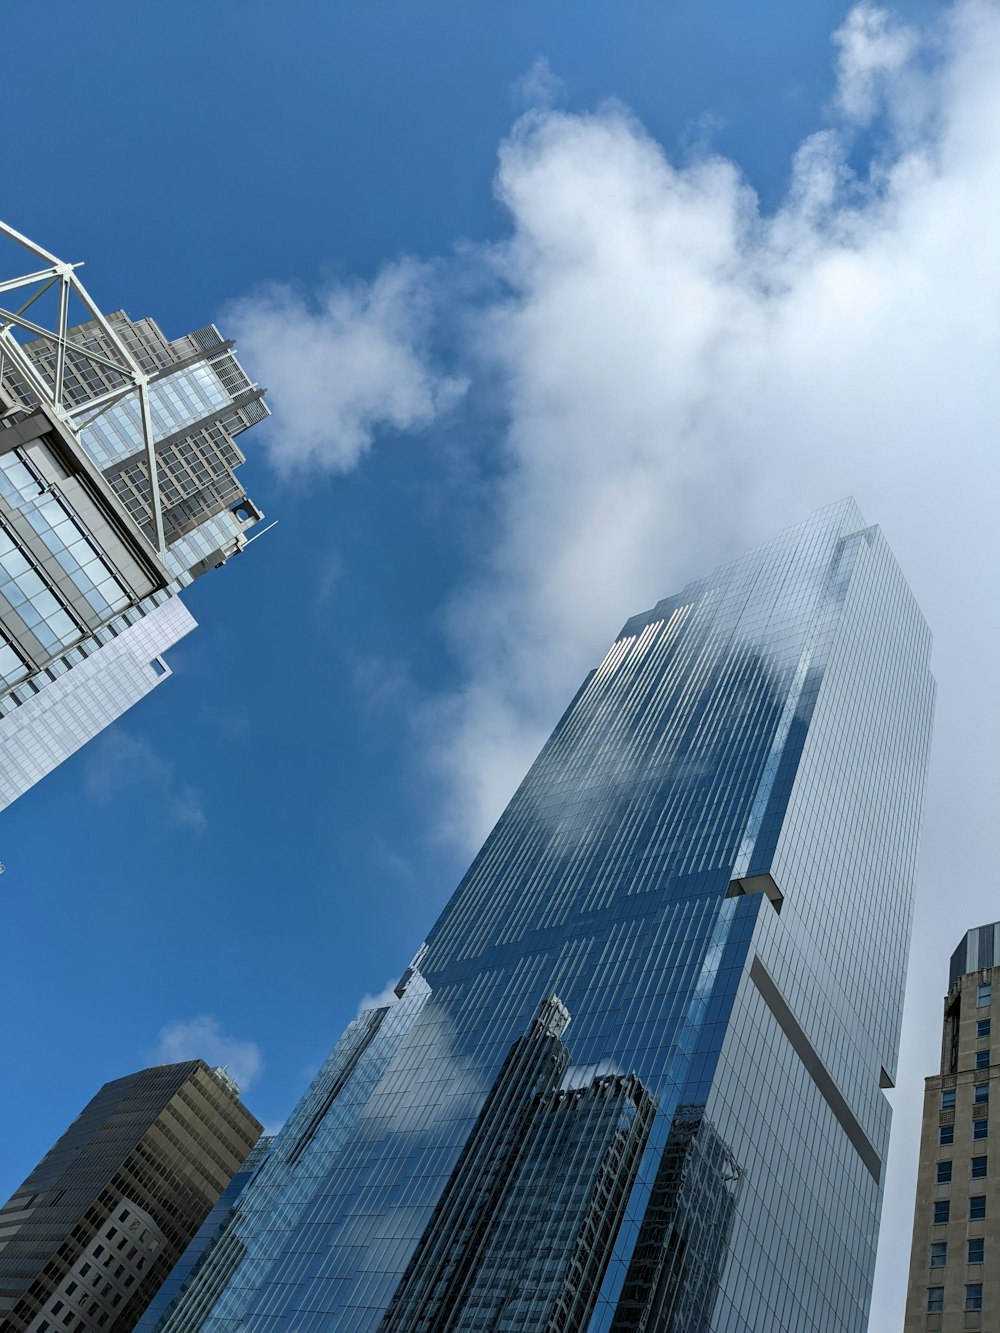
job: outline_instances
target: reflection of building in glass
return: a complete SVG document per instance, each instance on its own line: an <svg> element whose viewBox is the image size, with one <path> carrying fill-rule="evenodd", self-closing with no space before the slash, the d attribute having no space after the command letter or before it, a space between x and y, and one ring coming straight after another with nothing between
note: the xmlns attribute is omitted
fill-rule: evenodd
<svg viewBox="0 0 1000 1333"><path fill-rule="evenodd" d="M104 1085L0 1211L0 1328L11 1333L128 1333L253 1147L262 1128L239 1101L239 1089L224 1072L196 1061L150 1068Z"/></svg>
<svg viewBox="0 0 1000 1333"><path fill-rule="evenodd" d="M9 803L170 675L161 655L195 625L176 593L247 545L246 531L261 517L236 480L235 469L245 461L235 437L268 414L261 397L214 326L169 342L152 320L130 321L122 311L105 317L92 304L71 270L0 223L0 239L14 240L51 267L8 283L21 299L14 310L0 309L0 808ZM36 304L60 291L54 327L47 331ZM81 323L69 323L72 300L83 306Z"/></svg>
<svg viewBox="0 0 1000 1333"><path fill-rule="evenodd" d="M583 1086L561 1087L569 1065L568 1051L559 1038L569 1014L555 997L545 1001L528 1034L514 1042L382 1324L384 1333L446 1332L465 1328L545 1328L552 1331L583 1329L592 1313L653 1118L654 1104L635 1076L595 1075Z"/></svg>
<svg viewBox="0 0 1000 1333"><path fill-rule="evenodd" d="M168 1308L158 1301L139 1327L164 1333L187 1333L198 1326L211 1310L222 1327L240 1329L258 1298L261 1275L280 1265L290 1239L322 1235L321 1225L309 1217L321 1217L329 1205L330 1170L374 1089L387 1083L394 1059L427 1004L431 991L417 969L420 953L395 988L398 1002L366 1010L347 1028L215 1234L202 1237L208 1243L196 1257L196 1270L186 1254L168 1281L173 1293ZM368 1124L365 1131L378 1133L378 1127Z"/></svg>
<svg viewBox="0 0 1000 1333"><path fill-rule="evenodd" d="M594 1333L614 1325L680 1331L696 1319L715 1333L862 1333L866 1325L890 1114L883 1090L895 1069L922 793L933 703L928 632L881 534L847 501L830 507L628 621L604 659L588 676L429 935L416 978L348 1072L360 1028L353 1026L233 1214L247 1252L208 1315L194 1314L183 1333L373 1332L407 1300L452 1318L451 1285L463 1283L459 1328L544 1333L552 1292L603 1271L591 1310L557 1315ZM540 997L556 995L573 1015L573 1072L538 1090L519 1156L509 1155L512 1048L558 1039L529 1033ZM607 1153L612 1107L630 1116L648 1095L657 1108L620 1223L582 1248L570 1223L598 1187L614 1199L627 1176ZM566 1199L567 1230L550 1229L514 1304L502 1308L523 1258L513 1234L544 1225L530 1212L534 1171L540 1200ZM484 1280L460 1278L458 1257L475 1251ZM318 1127L295 1164L289 1159L312 1116ZM322 1114L323 1096L343 1073L339 1089Z"/></svg>
<svg viewBox="0 0 1000 1333"><path fill-rule="evenodd" d="M262 1166L273 1143L273 1136L263 1135L257 1142L161 1286L135 1326L138 1333L155 1328L180 1296L190 1291L201 1295L204 1310L208 1310L218 1292L200 1282L202 1266L218 1240L225 1235L238 1200Z"/></svg>
<svg viewBox="0 0 1000 1333"><path fill-rule="evenodd" d="M629 1333L633 1330L681 1330L692 1333L708 1330L721 1270L731 1233L741 1172L732 1155L704 1114L704 1106L678 1106L655 1179L612 1326L613 1333Z"/></svg>
<svg viewBox="0 0 1000 1333"><path fill-rule="evenodd" d="M1000 1326L1000 1174L990 1159L990 1133L990 1102L1000 1096L1000 1061L992 1059L992 1004L1000 995L1000 921L968 930L951 956L942 1035L940 1072L926 1079L904 1333L931 1330L941 1333L972 1329L994 1330Z"/></svg>

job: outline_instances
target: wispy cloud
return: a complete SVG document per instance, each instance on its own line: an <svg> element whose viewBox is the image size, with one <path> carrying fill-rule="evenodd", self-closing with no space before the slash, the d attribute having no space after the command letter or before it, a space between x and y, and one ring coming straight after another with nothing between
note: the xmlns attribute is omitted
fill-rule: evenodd
<svg viewBox="0 0 1000 1333"><path fill-rule="evenodd" d="M397 983L397 978L388 979L383 988L375 994L367 993L362 996L359 1002L357 1012L358 1016L370 1009L394 1005L399 1001L394 988Z"/></svg>
<svg viewBox="0 0 1000 1333"><path fill-rule="evenodd" d="M255 1042L232 1037L223 1030L216 1018L204 1015L188 1020L179 1020L168 1024L160 1030L158 1043L152 1057L155 1063L172 1063L200 1058L213 1067L224 1067L245 1093L259 1078L264 1067L260 1049Z"/></svg>
<svg viewBox="0 0 1000 1333"><path fill-rule="evenodd" d="M519 110L531 109L550 108L563 101L567 91L565 82L554 72L548 59L540 55L522 76L516 80L512 88L512 99Z"/></svg>
<svg viewBox="0 0 1000 1333"><path fill-rule="evenodd" d="M283 285L272 285L232 305L225 317L247 362L267 383L278 411L264 433L273 463L291 474L307 466L337 472L348 471L371 446L376 431L423 429L455 404L466 388L462 378L438 373L432 366L428 343L432 312L431 269L410 259L385 266L371 282L330 283L314 299Z"/></svg>
<svg viewBox="0 0 1000 1333"><path fill-rule="evenodd" d="M109 801L140 784L153 789L165 818L168 822L198 831L205 829L207 822L200 793L192 787L176 780L173 765L156 753L149 741L116 726L107 730L95 741L87 752L84 782L88 794L96 800Z"/></svg>

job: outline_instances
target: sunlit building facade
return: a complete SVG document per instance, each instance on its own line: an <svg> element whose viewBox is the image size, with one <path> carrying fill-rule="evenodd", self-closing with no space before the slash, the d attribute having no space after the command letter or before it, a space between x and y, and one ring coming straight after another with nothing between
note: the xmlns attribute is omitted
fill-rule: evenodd
<svg viewBox="0 0 1000 1333"><path fill-rule="evenodd" d="M940 1071L925 1080L921 1142L904 1333L950 1333L971 1329L992 1330L1000 1325L1000 1154L991 1149L991 1105L1000 1095L1000 1059L993 1061L992 1008L994 998L1000 1000L1000 921L967 931L950 959L949 986L944 1002Z"/></svg>
<svg viewBox="0 0 1000 1333"><path fill-rule="evenodd" d="M121 311L105 316L95 308L68 267L0 223L0 240L13 241L17 255L27 248L50 267L0 285L0 303L16 294L15 309L0 309L0 808L4 807L170 675L163 654L196 624L177 595L187 584L241 551L261 514L247 498L234 472L245 460L235 440L266 415L261 388L251 382L214 325L170 342L152 319L132 321ZM58 291L57 316L46 330L36 304ZM68 322L74 299L89 318Z"/></svg>
<svg viewBox="0 0 1000 1333"><path fill-rule="evenodd" d="M928 630L881 534L848 500L828 508L630 620L578 692L399 984L395 1001L363 1012L347 1029L281 1133L203 1266L200 1304L178 1302L160 1330L263 1333L434 1330L672 1330L676 1333L862 1333L867 1322L897 1050L922 799L934 698Z"/></svg>

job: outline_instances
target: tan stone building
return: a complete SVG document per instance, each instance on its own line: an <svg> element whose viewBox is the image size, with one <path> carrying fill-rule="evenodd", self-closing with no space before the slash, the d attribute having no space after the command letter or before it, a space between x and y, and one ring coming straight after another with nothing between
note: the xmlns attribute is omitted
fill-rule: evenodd
<svg viewBox="0 0 1000 1333"><path fill-rule="evenodd" d="M1000 1135L1000 1120L990 1134L990 1102L1000 1099L1000 1060L994 1059L994 1038L1000 1047L1000 1031L992 1033L994 990L1000 1003L1000 922L968 931L951 959L949 991L945 999L940 1073L926 1079L914 1227L904 1333L955 1333L959 1330L1000 1330L1000 1146L989 1142Z"/></svg>
<svg viewBox="0 0 1000 1333"><path fill-rule="evenodd" d="M0 1211L0 1333L128 1333L256 1142L262 1127L239 1100L239 1089L222 1070L212 1070L201 1060L147 1069L104 1085Z"/></svg>

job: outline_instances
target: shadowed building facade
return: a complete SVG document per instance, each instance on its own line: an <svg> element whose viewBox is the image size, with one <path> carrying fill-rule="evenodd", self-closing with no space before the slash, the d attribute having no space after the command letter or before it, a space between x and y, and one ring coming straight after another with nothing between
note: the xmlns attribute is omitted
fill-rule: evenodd
<svg viewBox="0 0 1000 1333"><path fill-rule="evenodd" d="M239 1101L239 1089L224 1072L195 1061L154 1067L105 1084L0 1211L0 1328L5 1333L127 1333L174 1265L257 1141L261 1126Z"/></svg>
<svg viewBox="0 0 1000 1333"><path fill-rule="evenodd" d="M952 956L944 1008L940 1073L926 1079L906 1314L904 1333L947 1333L971 1329L992 1330L1000 1325L1000 1155L990 1148L991 1093L1000 1098L1000 1062L992 1059L992 1006L995 992L1000 998L1000 925L999 921L968 931Z"/></svg>
<svg viewBox="0 0 1000 1333"><path fill-rule="evenodd" d="M354 1333L426 1327L530 1333L559 1328L697 1333L862 1333L866 1326L890 1119L885 1089L894 1079L922 799L934 697L927 628L881 534L848 500L826 509L630 620L578 692L399 984L396 1002L364 1013L348 1027L237 1205L219 1249L215 1303L176 1307L161 1328L194 1333ZM559 1027L562 1008L572 1015L572 1065Z"/></svg>

